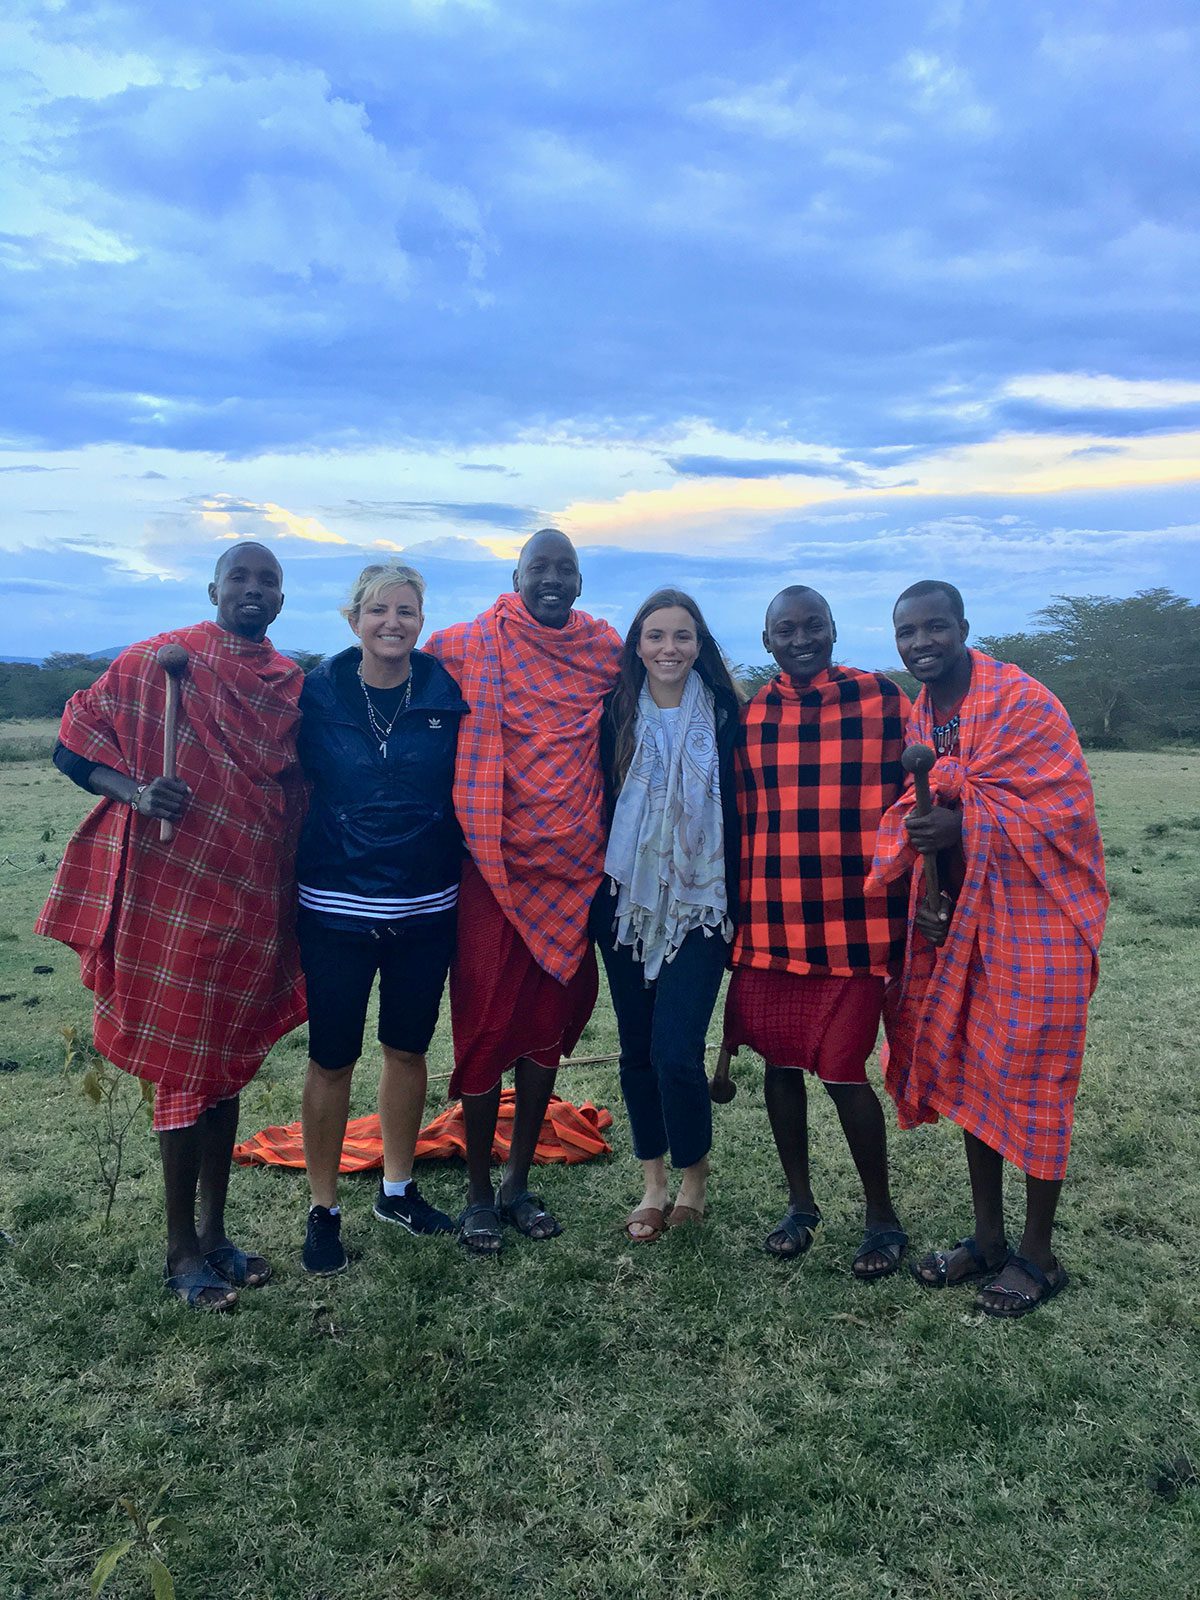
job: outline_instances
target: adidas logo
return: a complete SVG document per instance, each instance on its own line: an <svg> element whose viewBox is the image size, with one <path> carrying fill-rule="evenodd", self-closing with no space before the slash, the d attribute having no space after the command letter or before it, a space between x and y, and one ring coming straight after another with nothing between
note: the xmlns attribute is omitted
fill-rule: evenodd
<svg viewBox="0 0 1200 1600"><path fill-rule="evenodd" d="M441 719L436 717L430 717L428 720L428 725L430 730L440 730L442 726Z"/></svg>

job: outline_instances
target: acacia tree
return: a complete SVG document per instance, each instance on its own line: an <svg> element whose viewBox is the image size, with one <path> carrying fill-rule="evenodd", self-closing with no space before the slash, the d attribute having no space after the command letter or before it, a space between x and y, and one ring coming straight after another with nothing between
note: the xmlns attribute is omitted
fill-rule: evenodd
<svg viewBox="0 0 1200 1600"><path fill-rule="evenodd" d="M983 637L979 647L1000 659L1012 661L1046 684L1063 702L1084 739L1095 744L1150 737L1200 737L1200 607L1166 588L1151 588L1122 599L1104 596L1056 596L1032 618L1038 631Z"/></svg>

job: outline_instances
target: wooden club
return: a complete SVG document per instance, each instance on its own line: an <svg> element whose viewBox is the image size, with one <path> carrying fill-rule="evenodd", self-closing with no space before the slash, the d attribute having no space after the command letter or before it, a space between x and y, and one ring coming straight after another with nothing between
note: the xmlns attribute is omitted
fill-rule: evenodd
<svg viewBox="0 0 1200 1600"><path fill-rule="evenodd" d="M164 722L162 776L170 778L177 777L176 756L180 680L188 665L188 653L184 647L176 643L166 643L156 651L156 659L166 676L166 693ZM174 824L168 820L160 819L160 841L169 842L174 836Z"/></svg>
<svg viewBox="0 0 1200 1600"><path fill-rule="evenodd" d="M902 767L913 777L915 799L912 813L919 817L928 815L932 806L928 776L937 759L936 752L927 744L915 743L905 748L901 758ZM941 902L936 853L924 853L923 858L927 908L938 912Z"/></svg>
<svg viewBox="0 0 1200 1600"><path fill-rule="evenodd" d="M737 1087L730 1074L730 1066L731 1056L728 1048L722 1044L709 1086L710 1099L715 1103L722 1104L730 1102L736 1095Z"/></svg>

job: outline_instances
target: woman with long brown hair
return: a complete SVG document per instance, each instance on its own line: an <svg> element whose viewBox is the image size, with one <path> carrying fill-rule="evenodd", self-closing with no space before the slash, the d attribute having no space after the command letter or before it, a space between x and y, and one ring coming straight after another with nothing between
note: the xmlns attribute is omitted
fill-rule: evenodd
<svg viewBox="0 0 1200 1600"><path fill-rule="evenodd" d="M631 1242L654 1242L665 1228L701 1220L705 1208L712 1126L704 1056L705 1037L728 956L736 909L739 840L733 766L740 696L695 600L677 589L660 589L642 604L626 637L618 683L607 697L600 730L609 824L604 880L593 907L592 930L606 968L620 1037L620 1078L636 1155L643 1166L643 1198L624 1223ZM681 1180L674 1206L670 1204L665 1160L668 1154Z"/></svg>

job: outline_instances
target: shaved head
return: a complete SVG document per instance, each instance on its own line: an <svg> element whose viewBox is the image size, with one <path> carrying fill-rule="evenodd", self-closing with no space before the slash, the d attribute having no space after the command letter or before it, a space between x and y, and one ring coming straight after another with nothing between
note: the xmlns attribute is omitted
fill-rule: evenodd
<svg viewBox="0 0 1200 1600"><path fill-rule="evenodd" d="M820 602L832 623L832 612L828 602L823 595L809 586L801 585L790 585L781 590L773 599L768 606L765 620L768 626L773 612L793 600L806 600Z"/></svg>
<svg viewBox="0 0 1200 1600"><path fill-rule="evenodd" d="M577 553L571 540L559 530L545 527L532 535L522 548L513 577L513 584L531 617L547 627L562 628L569 622L571 610L582 589Z"/></svg>
<svg viewBox="0 0 1200 1600"><path fill-rule="evenodd" d="M258 541L242 541L225 549L218 558L214 571L214 581L219 581L223 571L234 559L251 561L258 565L264 555L282 574L281 564L269 548Z"/></svg>

